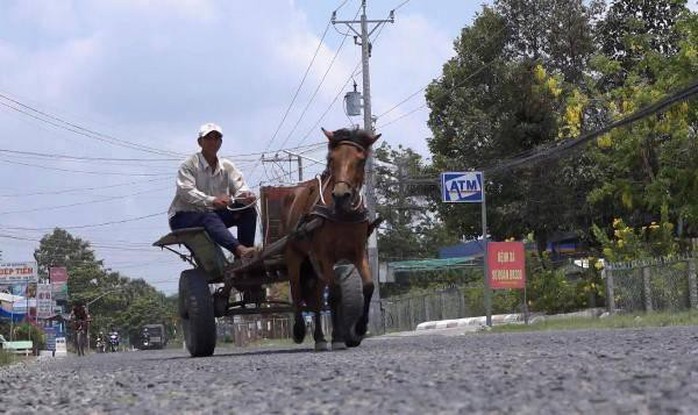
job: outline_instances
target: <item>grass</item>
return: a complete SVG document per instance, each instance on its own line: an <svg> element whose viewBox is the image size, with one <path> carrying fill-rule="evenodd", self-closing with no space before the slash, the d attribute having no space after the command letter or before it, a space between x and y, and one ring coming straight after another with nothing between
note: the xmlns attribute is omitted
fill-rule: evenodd
<svg viewBox="0 0 698 415"><path fill-rule="evenodd" d="M602 318L582 318L578 317L574 318L549 318L528 325L520 324L497 325L492 328L492 332L538 331L553 330L598 329L608 329L677 326L694 325L698 325L698 311L688 311L684 312L659 312L624 314L618 314Z"/></svg>
<svg viewBox="0 0 698 415"><path fill-rule="evenodd" d="M15 358L14 354L3 349L0 349L0 366L5 366L10 364L14 362Z"/></svg>

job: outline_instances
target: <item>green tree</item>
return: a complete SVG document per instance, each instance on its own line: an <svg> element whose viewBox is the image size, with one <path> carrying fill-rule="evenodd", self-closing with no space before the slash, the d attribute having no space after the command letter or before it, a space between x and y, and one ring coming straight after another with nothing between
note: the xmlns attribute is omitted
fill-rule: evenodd
<svg viewBox="0 0 698 415"><path fill-rule="evenodd" d="M46 235L40 240L40 244L34 253L34 257L37 262L39 276L43 278L48 278L48 272L50 267L57 266L67 267L69 272L74 271L82 267L88 268L93 266L98 267L102 267L102 262L96 259L94 252L90 247L89 243L73 236L65 230L59 228L55 228L52 233Z"/></svg>
<svg viewBox="0 0 698 415"><path fill-rule="evenodd" d="M614 130L599 139L593 154L604 176L589 194L589 201L598 209L611 213L613 217L601 222L610 231L611 219L622 218L630 227L638 228L659 220L662 207L667 206L669 222L676 224L676 235L681 236L698 236L698 140L697 136L698 104L693 100L675 106L657 115L646 118L628 127ZM611 27L611 22L626 31L601 31L601 42L616 45L616 49L604 49L605 54L595 57L593 67L600 75L603 110L609 120L618 119L663 97L675 90L695 81L695 69L698 64L698 17L686 9L683 1L660 2L656 10L648 10L636 2L620 1L615 4L622 12L611 13L602 27ZM613 83L603 83L615 77L619 80Z"/></svg>
<svg viewBox="0 0 698 415"><path fill-rule="evenodd" d="M394 260L436 257L439 247L458 241L456 235L448 232L444 225L435 218L433 204L430 195L434 191L433 187L414 186L414 178L424 176L426 169L421 156L411 149L400 147L396 150L391 148L386 142L374 151L377 162L376 175L377 213L385 221L378 231L379 253L382 260Z"/></svg>
<svg viewBox="0 0 698 415"><path fill-rule="evenodd" d="M617 70L611 73L606 73L602 80L603 85L607 88L613 88L622 85L631 74L636 74L649 53L658 54L667 57L677 53L681 36L677 31L677 23L688 11L686 7L687 0L617 0L612 2L610 7L604 19L599 23L597 33L602 54L606 57L618 63ZM649 68L643 68L643 77L650 79L654 78L653 71Z"/></svg>
<svg viewBox="0 0 698 415"><path fill-rule="evenodd" d="M465 27L455 44L456 56L444 65L443 76L428 87L426 97L431 110L429 125L434 135L428 144L434 156L434 166L440 170L491 169L505 159L530 153L540 146L578 135L581 130L581 110L584 94L571 82L581 79L581 70L591 54L591 20L595 12L581 2L554 1L550 0L520 1L496 1L494 8L485 7L471 27ZM514 171L508 170L486 177L489 226L488 232L496 239L522 236L534 231L539 249L544 249L550 236L557 230L576 230L584 219L584 201L590 175L586 174L588 161L582 158L562 162L552 161L525 165ZM481 234L478 206L439 206L440 216L465 237L475 237ZM573 23L567 32L558 20L562 17ZM554 18L539 11L555 9Z"/></svg>
<svg viewBox="0 0 698 415"><path fill-rule="evenodd" d="M44 236L34 254L40 272L45 276L50 266L66 266L68 271L68 292L70 302L80 300L89 305L89 311L93 319L91 333L94 337L101 331L108 331L112 326L120 330L132 339L136 339L144 323L165 323L170 333L174 330L176 300L170 299L142 279L131 279L117 272L104 268L102 260L97 259L95 253L90 247L90 243L74 236L62 229L55 229L51 234Z"/></svg>

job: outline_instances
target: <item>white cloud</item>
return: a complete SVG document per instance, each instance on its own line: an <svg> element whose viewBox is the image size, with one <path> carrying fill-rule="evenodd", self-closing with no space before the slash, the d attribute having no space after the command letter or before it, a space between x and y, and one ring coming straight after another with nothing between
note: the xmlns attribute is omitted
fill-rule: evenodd
<svg viewBox="0 0 698 415"><path fill-rule="evenodd" d="M350 88L341 88L359 60L360 50L349 37L320 90L294 133L290 133L338 48L341 37L331 28L299 97L273 144L268 144L285 111L318 44L334 4L306 0L278 2L135 0L72 1L54 2L23 0L0 6L0 90L41 109L118 138L153 147L184 153L196 152L195 132L201 122L216 121L227 130L222 151L235 157L240 154L323 141L319 126L331 129L345 127L349 122L342 109L341 97ZM371 68L374 114L380 114L439 75L443 63L451 55L453 27L447 28L431 15L435 7L412 2L399 12L395 24L387 24L374 47ZM0 199L0 225L50 228L121 220L166 210L172 195L169 181L120 188L42 198ZM182 267L176 259L147 246L167 231L165 215L143 221L101 228L87 228L70 232L96 243L126 246L128 241L142 248L142 252L96 249L108 265L151 261L155 264L124 271L129 276L143 276L151 280L175 279ZM157 156L113 146L56 128L0 106L0 132L3 148L80 156L148 158ZM46 166L101 171L122 170L124 177L77 174L0 164L0 176L14 178L0 185L2 192L52 190L113 184L139 179L127 174L176 171L177 162L128 166L68 163L42 159ZM386 127L383 136L391 145L403 144L426 153L425 110ZM36 244L0 239L4 260L28 260ZM114 195L124 197L113 201L59 209L49 207ZM252 184L267 178L262 168L250 169L254 162L247 161L244 172ZM397 117L424 103L421 94L388 115ZM2 211L29 205L46 210L18 215L1 215ZM338 93L340 98L318 126L314 126ZM351 18L357 4L350 3L341 12ZM394 1L380 0L373 7L394 7ZM440 6L463 9L461 2L444 2ZM43 232L17 232L38 239ZM322 161L323 150L311 154Z"/></svg>

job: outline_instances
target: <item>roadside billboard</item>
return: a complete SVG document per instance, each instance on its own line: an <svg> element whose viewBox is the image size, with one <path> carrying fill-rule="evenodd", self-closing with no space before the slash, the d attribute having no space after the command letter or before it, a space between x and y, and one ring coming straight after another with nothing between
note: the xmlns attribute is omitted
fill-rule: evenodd
<svg viewBox="0 0 698 415"><path fill-rule="evenodd" d="M488 247L487 256L489 284L492 289L524 289L526 281L525 272L525 255L523 242L489 242Z"/></svg>
<svg viewBox="0 0 698 415"><path fill-rule="evenodd" d="M0 285L27 284L37 282L38 276L36 262L31 261L29 262L0 263Z"/></svg>
<svg viewBox="0 0 698 415"><path fill-rule="evenodd" d="M68 295L67 291L67 287L68 275L66 267L49 267L49 277L52 287L53 299L58 300L66 300Z"/></svg>

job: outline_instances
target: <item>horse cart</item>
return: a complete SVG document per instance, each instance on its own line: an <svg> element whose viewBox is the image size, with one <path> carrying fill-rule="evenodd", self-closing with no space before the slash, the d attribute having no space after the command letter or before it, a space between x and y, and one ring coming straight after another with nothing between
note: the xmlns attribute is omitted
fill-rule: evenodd
<svg viewBox="0 0 698 415"><path fill-rule="evenodd" d="M262 187L259 196L263 241L262 250L250 260L229 260L218 245L210 239L204 228L191 228L176 230L156 241L153 245L172 251L194 267L182 272L179 281L179 296L178 313L181 318L186 346L192 357L213 355L216 343L216 317L257 314L264 315L286 313L295 313L294 340L300 343L305 335L305 324L298 320L302 311L311 311L316 314L315 350L327 349L319 322L320 308L317 298L327 279L317 278L318 261L310 261L311 254L304 262L296 263L289 254L289 245L298 246L315 239L321 233L329 233L336 237L347 231L331 227L336 225L351 230L361 225L362 240L357 248L365 250L365 242L379 221L369 222L362 199L360 213L355 209L351 213L337 216L331 204L324 204L325 200L333 198L333 177L329 171L324 181L320 178L306 182L305 187ZM373 282L367 292L365 269L357 269L357 261L332 258L330 290L333 332L332 349L358 346L366 330L369 300L373 290ZM307 205L313 209L303 212L298 221L288 221L289 202L304 188L311 190L316 187L317 203ZM290 282L292 293L298 291L291 302L268 299L265 285ZM361 173L360 182L352 190L359 193L363 178ZM189 253L177 250L172 246L184 246ZM352 154L363 148L353 143ZM231 300L233 289L241 294ZM340 245L336 240L328 239L326 243ZM326 132L332 147L332 133Z"/></svg>

